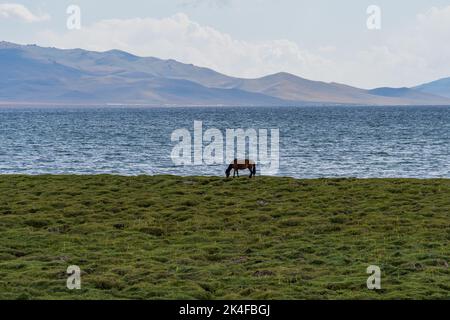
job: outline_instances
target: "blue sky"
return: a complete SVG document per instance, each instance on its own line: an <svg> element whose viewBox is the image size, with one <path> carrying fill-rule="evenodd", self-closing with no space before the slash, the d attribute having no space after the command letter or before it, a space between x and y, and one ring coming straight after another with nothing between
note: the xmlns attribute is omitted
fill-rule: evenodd
<svg viewBox="0 0 450 320"><path fill-rule="evenodd" d="M400 0L396 1L378 0L345 0L341 1L323 0L133 0L124 1L88 0L61 0L11 0L11 2L0 2L0 40L68 48L79 47L94 50L123 49L139 55L176 59L184 62L213 68L226 74L247 77L256 77L280 71L290 72L303 77L331 82L340 82L366 88L381 86L409 86L449 76L450 38L450 0ZM66 8L72 4L77 4L81 8L82 30L68 30L66 26ZM368 17L366 10L369 5L378 5L381 9L381 30L368 30L366 23Z"/></svg>

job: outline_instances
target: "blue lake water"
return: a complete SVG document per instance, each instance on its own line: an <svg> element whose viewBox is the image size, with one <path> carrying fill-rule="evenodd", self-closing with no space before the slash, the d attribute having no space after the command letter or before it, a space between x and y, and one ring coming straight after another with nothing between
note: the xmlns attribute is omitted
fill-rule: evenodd
<svg viewBox="0 0 450 320"><path fill-rule="evenodd" d="M248 128L263 129L280 128L280 166L278 175L305 178L330 177L416 177L421 178L450 177L450 107L337 107L217 108L213 107L183 108L0 108L0 174L95 174L102 173L128 175L150 174L205 175L223 175L224 165L204 166L174 166L170 154L175 144L170 140L174 129L185 128L193 132L194 120L203 121L204 130L211 128L224 129Z"/></svg>

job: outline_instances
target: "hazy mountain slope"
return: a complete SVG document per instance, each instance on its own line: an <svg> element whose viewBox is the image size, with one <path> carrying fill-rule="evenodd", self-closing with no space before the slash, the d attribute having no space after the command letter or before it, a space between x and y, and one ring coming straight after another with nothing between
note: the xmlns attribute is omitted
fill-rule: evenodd
<svg viewBox="0 0 450 320"><path fill-rule="evenodd" d="M396 98L400 98L404 100L410 104L416 104L422 101L428 102L432 102L435 104L448 104L448 98L408 88L392 88L385 87L381 88L374 89L369 91L371 94L380 96Z"/></svg>
<svg viewBox="0 0 450 320"><path fill-rule="evenodd" d="M46 49L35 46L16 46L3 44L0 48L0 101L22 102L65 103L126 103L139 104L220 105L283 105L289 103L280 99L243 91L238 89L228 89L208 88L192 81L180 79L172 79L159 76L162 72L157 67L155 72L145 62L155 60L159 66L165 65L162 60L147 58L140 58L118 51L112 51L104 53L96 53L77 49L73 50Z"/></svg>
<svg viewBox="0 0 450 320"><path fill-rule="evenodd" d="M22 46L21 49L25 52L27 56L34 59L41 58L56 62L86 72L98 74L137 74L141 76L148 75L159 77L187 80L195 82L208 87L232 88L232 83L237 79L223 75L210 69L195 66L191 64L185 64L172 60L166 60L150 57L140 57L118 50L112 50L104 52L93 52L80 49L71 49L65 50L53 48L45 48L33 46Z"/></svg>
<svg viewBox="0 0 450 320"><path fill-rule="evenodd" d="M382 97L373 96L369 94L364 90L334 83L328 83L308 80L286 73L279 73L258 79L242 80L237 87L243 90L260 93L289 100L302 101L336 103L367 104L386 104L395 103L394 99L389 99Z"/></svg>
<svg viewBox="0 0 450 320"><path fill-rule="evenodd" d="M14 101L26 99L26 101L39 101L54 97L59 93L64 93L72 83L87 76L82 71L50 61L41 59L30 59L21 49L11 48L0 50L0 101L5 100Z"/></svg>
<svg viewBox="0 0 450 320"><path fill-rule="evenodd" d="M428 83L412 88L418 91L432 94L437 95L444 97L450 98L450 76L449 78L445 78Z"/></svg>
<svg viewBox="0 0 450 320"><path fill-rule="evenodd" d="M291 105L318 104L370 104L375 105L450 104L450 99L408 88L382 88L371 90L365 90L341 84L307 80L287 73L280 73L256 79L241 79L224 75L213 70L171 60L165 60L149 57L140 57L118 50L103 52L93 52L80 49L65 50L53 48L45 48L34 45L23 46L0 41L0 102L33 102L44 103L49 102L72 103L105 103L175 105Z"/></svg>
<svg viewBox="0 0 450 320"><path fill-rule="evenodd" d="M416 90L405 88L398 89L394 88L382 88L371 90L365 90L341 84L307 80L287 73L276 74L257 79L241 80L236 87L243 90L259 93L288 100L332 103L367 104L383 105L396 104L448 104L450 100L442 97L415 91Z"/></svg>

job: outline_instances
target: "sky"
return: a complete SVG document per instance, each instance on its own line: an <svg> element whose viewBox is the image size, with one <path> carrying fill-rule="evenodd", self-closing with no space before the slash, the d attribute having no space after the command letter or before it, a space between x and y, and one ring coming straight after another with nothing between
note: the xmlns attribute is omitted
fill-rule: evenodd
<svg viewBox="0 0 450 320"><path fill-rule="evenodd" d="M412 86L450 76L450 0L226 0L129 0L125 1L91 0L28 0L5 2L0 1L0 40L24 44L33 44L63 48L80 48L99 51L114 49L124 50L140 56L150 56L208 67L231 76L254 78L279 72L288 72L308 79L342 83L363 88ZM80 7L81 29L69 29L66 22L72 16L66 12L70 4ZM380 9L380 29L369 29L366 21L374 16L366 10L373 4Z"/></svg>

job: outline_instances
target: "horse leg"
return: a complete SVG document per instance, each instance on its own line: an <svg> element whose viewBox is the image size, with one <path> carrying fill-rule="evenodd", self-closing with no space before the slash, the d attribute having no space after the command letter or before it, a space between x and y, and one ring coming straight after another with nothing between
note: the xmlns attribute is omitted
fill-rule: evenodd
<svg viewBox="0 0 450 320"><path fill-rule="evenodd" d="M239 179L239 170L237 170L237 176Z"/></svg>
<svg viewBox="0 0 450 320"><path fill-rule="evenodd" d="M250 174L249 178L252 178L253 176L253 171L251 167L248 168L250 172Z"/></svg>
<svg viewBox="0 0 450 320"><path fill-rule="evenodd" d="M237 170L233 169L233 178L237 177L236 176L236 171Z"/></svg>

